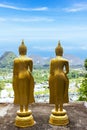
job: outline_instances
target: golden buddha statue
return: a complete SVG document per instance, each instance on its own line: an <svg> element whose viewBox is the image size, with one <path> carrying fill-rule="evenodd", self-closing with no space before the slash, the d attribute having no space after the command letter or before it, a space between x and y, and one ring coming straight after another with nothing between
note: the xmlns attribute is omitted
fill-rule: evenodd
<svg viewBox="0 0 87 130"><path fill-rule="evenodd" d="M49 123L55 125L64 125L68 124L69 120L68 122L68 116L67 118L66 112L63 108L63 104L66 103L70 102L69 101L68 97L68 93L69 81L67 75L69 72L69 65L68 60L62 57L63 53L63 47L62 49L61 45L59 40L58 45L55 49L56 57L57 58L53 58L50 63L50 73L49 80L50 96L50 104L55 104L55 108L56 109L52 110L52 113L50 117ZM60 116L61 115L63 116Z"/></svg>
<svg viewBox="0 0 87 130"><path fill-rule="evenodd" d="M16 104L20 105L20 109L17 113L18 116L16 118L15 125L19 127L26 127L34 125L34 121L31 113L31 110L28 110L28 105L34 102L34 79L32 75L33 63L32 59L27 57L26 55L27 51L27 47L25 45L23 39L22 42L20 46L19 47L19 57L18 57L14 59L13 70L13 82L14 98L14 104Z"/></svg>

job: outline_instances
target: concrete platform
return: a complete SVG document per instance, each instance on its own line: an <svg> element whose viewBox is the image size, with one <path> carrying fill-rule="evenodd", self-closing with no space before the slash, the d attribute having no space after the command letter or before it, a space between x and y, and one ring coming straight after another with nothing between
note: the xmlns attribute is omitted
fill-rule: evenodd
<svg viewBox="0 0 87 130"><path fill-rule="evenodd" d="M67 114L69 118L69 124L66 126L55 126L51 125L47 122L49 122L49 117L51 113L51 111L54 107L54 105L51 105L47 103L39 103L30 105L29 107L32 111L34 119L36 122L36 124L34 126L26 128L19 128L14 125L14 121L16 116L16 113L19 108L19 106L15 106L15 105L11 103L12 104L0 104L0 130L87 130L87 109L84 105L84 102L75 102L77 103L72 103L66 104L65 103L64 108L67 112Z"/></svg>

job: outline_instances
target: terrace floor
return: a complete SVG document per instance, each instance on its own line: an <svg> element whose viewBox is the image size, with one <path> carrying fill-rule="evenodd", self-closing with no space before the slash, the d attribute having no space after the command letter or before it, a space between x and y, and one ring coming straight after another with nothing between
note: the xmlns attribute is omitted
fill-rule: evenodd
<svg viewBox="0 0 87 130"><path fill-rule="evenodd" d="M51 113L51 111L54 107L54 105L51 105L47 103L36 103L29 106L29 107L32 111L34 119L36 122L36 124L34 126L25 128L20 128L15 126L14 123L14 118L15 120L17 110L19 110L19 106L17 106L11 103L7 104L4 103L0 104L0 130L87 130L87 109L84 105L84 102L71 102L73 103L65 104L64 103L64 108L67 112L67 114L69 118L69 124L66 126L55 126L51 125L47 122L49 122L49 117Z"/></svg>

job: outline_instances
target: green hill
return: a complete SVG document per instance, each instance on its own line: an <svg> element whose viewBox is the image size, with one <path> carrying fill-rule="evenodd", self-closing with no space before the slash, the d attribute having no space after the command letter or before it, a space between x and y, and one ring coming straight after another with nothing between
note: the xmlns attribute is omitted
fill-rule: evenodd
<svg viewBox="0 0 87 130"><path fill-rule="evenodd" d="M15 57L17 57L13 52L9 51L5 52L0 58L0 68L6 68L10 69L13 68L13 61Z"/></svg>
<svg viewBox="0 0 87 130"><path fill-rule="evenodd" d="M15 57L17 57L15 53L14 55L14 53L10 51L8 51L4 52L4 53L0 58L0 68L6 68L10 69L13 68L13 61ZM48 68L49 66L49 65L51 58L49 57L43 57L36 55L31 55L30 57L32 58L34 65L35 68ZM83 66L83 60L82 60L77 57L70 55L66 55L65 58L69 60L69 63L71 67L73 67L78 68Z"/></svg>

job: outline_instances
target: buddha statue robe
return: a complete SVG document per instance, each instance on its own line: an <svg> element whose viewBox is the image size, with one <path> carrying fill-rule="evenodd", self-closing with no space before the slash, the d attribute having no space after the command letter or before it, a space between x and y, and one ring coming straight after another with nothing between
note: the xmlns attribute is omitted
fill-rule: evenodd
<svg viewBox="0 0 87 130"><path fill-rule="evenodd" d="M49 82L50 96L49 103L52 104L58 105L60 104L67 103L69 102L68 95L69 80L68 79L67 74L69 71L69 65L68 60L62 57L63 50L62 49L60 45L60 43L59 43L57 48L56 49L56 57L52 59L51 58L50 67L50 71Z"/></svg>
<svg viewBox="0 0 87 130"><path fill-rule="evenodd" d="M20 56L14 59L13 72L13 82L14 98L14 104L18 104L22 106L25 105L25 106L29 104L34 102L34 79L31 72L32 72L33 64L33 62L31 58L29 58L25 55L20 53Z"/></svg>

